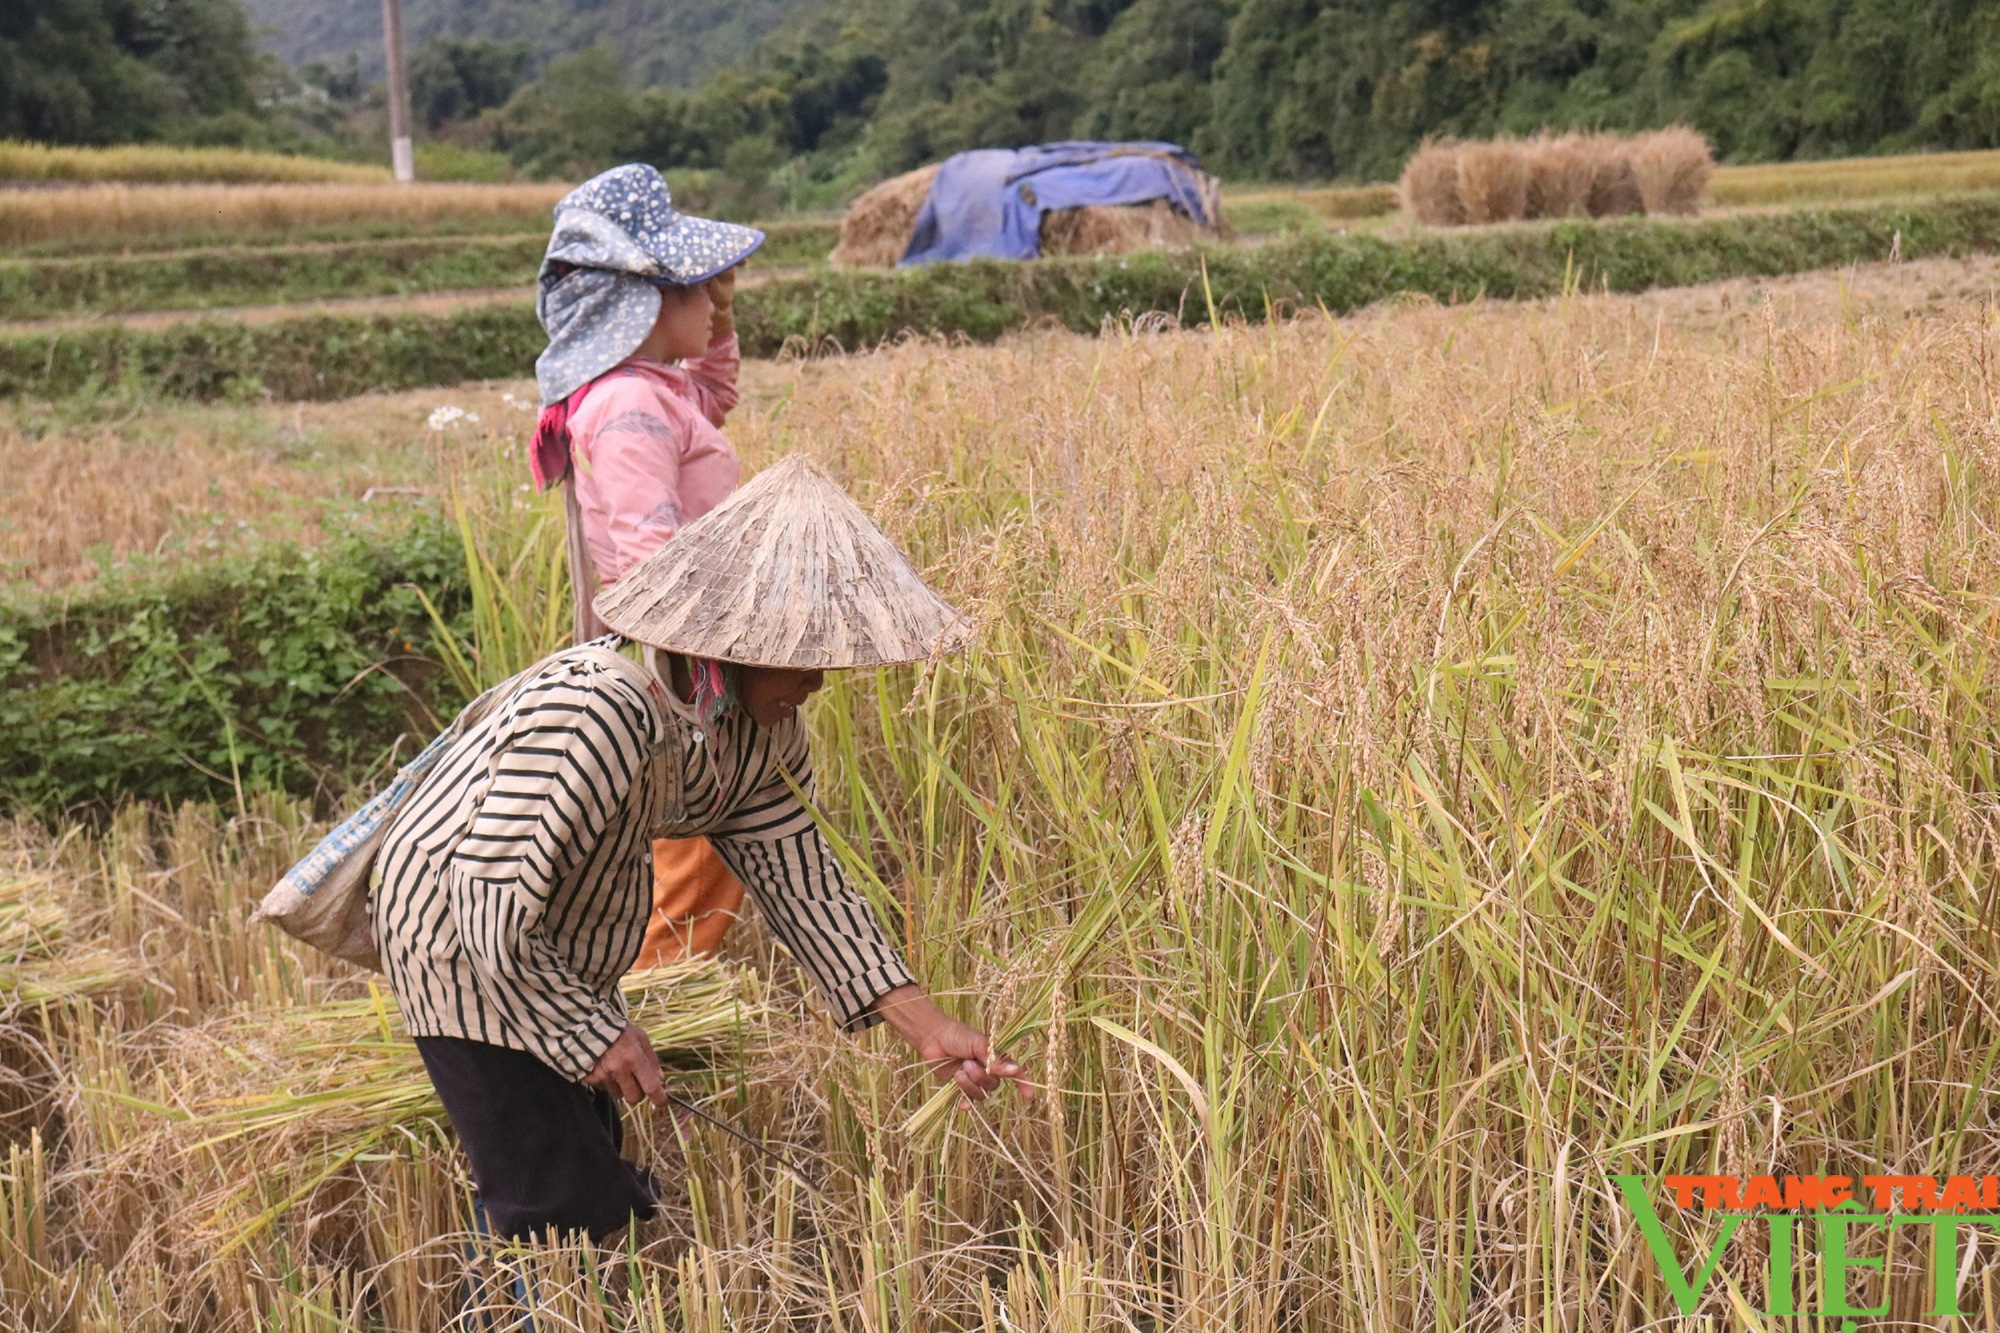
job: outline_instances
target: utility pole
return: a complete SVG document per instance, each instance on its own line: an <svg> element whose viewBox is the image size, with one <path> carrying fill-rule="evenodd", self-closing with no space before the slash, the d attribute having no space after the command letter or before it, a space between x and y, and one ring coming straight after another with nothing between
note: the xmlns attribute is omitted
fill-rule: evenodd
<svg viewBox="0 0 2000 1333"><path fill-rule="evenodd" d="M414 169L410 98L405 59L400 0L382 0L391 153L395 179L402 183L414 182Z"/></svg>

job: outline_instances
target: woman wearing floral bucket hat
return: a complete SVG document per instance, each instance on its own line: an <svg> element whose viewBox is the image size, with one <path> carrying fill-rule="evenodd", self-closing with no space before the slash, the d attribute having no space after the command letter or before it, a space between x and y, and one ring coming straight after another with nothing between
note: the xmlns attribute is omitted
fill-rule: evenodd
<svg viewBox="0 0 2000 1333"><path fill-rule="evenodd" d="M674 208L669 185L651 165L628 163L594 177L558 201L554 231L539 275L537 310L551 343L536 364L543 411L530 461L538 488L561 483L565 492L575 616L573 643L601 635L590 600L736 489L739 460L719 428L736 402L740 355L732 314L736 270L765 239L758 229L688 215ZM636 966L655 966L688 954L713 953L741 909L744 890L704 838L660 839L654 846L654 909Z"/></svg>
<svg viewBox="0 0 2000 1333"><path fill-rule="evenodd" d="M618 981L641 943L648 907L649 837L707 834L756 902L764 919L847 1031L886 1021L970 1104L1012 1080L1031 1096L1023 1067L992 1048L984 1032L948 1016L918 985L866 898L850 885L809 809L813 781L806 729L798 712L828 671L931 659L964 645L965 621L921 580L889 538L812 462L793 456L767 469L595 600L613 635L551 655L517 679L506 697L457 735L381 841L371 919L383 969L471 1165L482 1208L494 1231L513 1236L580 1230L600 1239L655 1208L651 1177L623 1158L615 1098L667 1102L648 1037L628 1020ZM647 666L615 651L629 640L655 649Z"/></svg>

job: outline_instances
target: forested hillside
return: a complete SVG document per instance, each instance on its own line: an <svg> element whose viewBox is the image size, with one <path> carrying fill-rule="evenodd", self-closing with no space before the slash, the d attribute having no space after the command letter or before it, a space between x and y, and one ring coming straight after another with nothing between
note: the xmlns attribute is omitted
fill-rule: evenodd
<svg viewBox="0 0 2000 1333"><path fill-rule="evenodd" d="M792 16L824 0L404 0L405 39L415 48L438 38L481 38L524 43L537 70L551 59L602 42L612 43L626 72L639 85L693 86L703 76L740 58ZM289 66L317 60L338 64L354 53L365 78L380 79L383 66L380 0L243 0L259 31L260 44Z"/></svg>
<svg viewBox="0 0 2000 1333"><path fill-rule="evenodd" d="M157 138L165 126L218 131L225 137L240 136L257 119L258 103L253 87L257 65L247 19L236 0L5 0L0 3L0 136L63 143L106 143Z"/></svg>
<svg viewBox="0 0 2000 1333"><path fill-rule="evenodd" d="M867 139L883 170L901 168L977 142L1018 142L1076 133L1179 138L1234 175L1388 176L1425 133L1481 134L1554 125L1633 129L1683 120L1707 133L1725 158L1745 160L2000 144L2000 5L1960 0L860 0L820 26L817 41L880 56L886 71ZM782 92L783 74L764 82Z"/></svg>
<svg viewBox="0 0 2000 1333"><path fill-rule="evenodd" d="M1423 135L1534 131L1545 126L1636 129L1682 121L1703 131L1726 161L2000 145L2000 5L1971 0L827 0L409 0L413 82L424 133L522 174L572 176L628 157L717 171L744 209L835 204L863 183L974 145L1012 145L1075 135L1170 138L1193 145L1214 168L1236 178L1387 179ZM315 151L380 155L379 90L338 58L290 72L256 66L235 0L17 0L0 10L0 132L69 141L148 137L297 143ZM281 49L338 56L342 43L374 60L379 39L378 0L251 0L262 20L283 22ZM691 89L673 85L727 52L739 53Z"/></svg>

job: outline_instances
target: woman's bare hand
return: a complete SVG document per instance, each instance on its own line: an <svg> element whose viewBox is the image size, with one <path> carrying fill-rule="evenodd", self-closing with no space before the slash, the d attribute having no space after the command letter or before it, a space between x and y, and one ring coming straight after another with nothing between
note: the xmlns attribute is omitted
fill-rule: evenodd
<svg viewBox="0 0 2000 1333"><path fill-rule="evenodd" d="M937 1081L954 1083L959 1088L965 1108L985 1099L1008 1081L1014 1082L1023 1098L1033 1098L1035 1089L1021 1064L993 1050L987 1034L944 1013L919 987L899 987L878 999L876 1008L932 1069Z"/></svg>
<svg viewBox="0 0 2000 1333"><path fill-rule="evenodd" d="M585 1085L606 1090L630 1105L649 1099L656 1107L663 1108L669 1103L660 1076L658 1059L645 1032L629 1021L614 1043L601 1055L584 1081Z"/></svg>
<svg viewBox="0 0 2000 1333"><path fill-rule="evenodd" d="M711 332L713 337L722 337L734 331L733 304L738 268L733 267L709 279L705 284L713 306L711 321Z"/></svg>

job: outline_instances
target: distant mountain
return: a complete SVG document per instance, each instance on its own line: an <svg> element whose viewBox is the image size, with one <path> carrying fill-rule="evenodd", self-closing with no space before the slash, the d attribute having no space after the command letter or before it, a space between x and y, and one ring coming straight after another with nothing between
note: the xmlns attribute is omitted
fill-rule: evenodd
<svg viewBox="0 0 2000 1333"><path fill-rule="evenodd" d="M479 37L529 40L537 72L550 58L609 41L636 84L692 87L707 73L740 59L755 43L796 17L825 6L828 0L403 0L405 40L412 52L435 37ZM290 66L318 58L343 65L351 52L357 55L365 78L380 79L384 65L380 0L244 0L262 47Z"/></svg>

